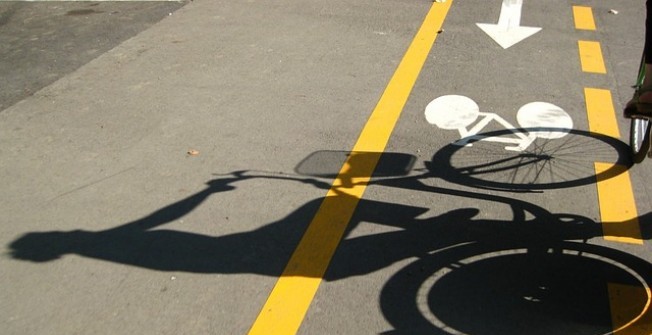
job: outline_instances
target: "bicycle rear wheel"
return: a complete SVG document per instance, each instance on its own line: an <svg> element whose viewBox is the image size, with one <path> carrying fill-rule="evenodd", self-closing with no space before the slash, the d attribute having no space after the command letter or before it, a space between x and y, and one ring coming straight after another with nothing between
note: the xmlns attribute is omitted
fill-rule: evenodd
<svg viewBox="0 0 652 335"><path fill-rule="evenodd" d="M648 153L650 148L650 120L641 118L632 118L630 124L630 145L633 163L639 163L643 161ZM641 58L637 79L636 83L634 87L638 90L642 87L645 77L645 52Z"/></svg>
<svg viewBox="0 0 652 335"><path fill-rule="evenodd" d="M632 159L635 163L639 163L643 161L648 153L650 148L650 122L648 119L636 118L632 118L630 124L630 146L632 155Z"/></svg>

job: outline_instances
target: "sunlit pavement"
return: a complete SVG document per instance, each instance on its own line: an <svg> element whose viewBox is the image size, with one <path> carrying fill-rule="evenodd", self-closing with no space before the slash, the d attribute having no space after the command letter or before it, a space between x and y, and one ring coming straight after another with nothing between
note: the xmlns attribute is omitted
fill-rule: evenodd
<svg viewBox="0 0 652 335"><path fill-rule="evenodd" d="M649 161L632 166L627 147L629 124L619 113L631 95L643 43L644 4L636 1L603 2L449 0L441 2L313 1L241 2L196 0L189 2L0 2L0 72L8 84L0 89L0 164L3 255L0 259L0 327L9 334L518 334L652 334L649 285L652 280Z"/></svg>

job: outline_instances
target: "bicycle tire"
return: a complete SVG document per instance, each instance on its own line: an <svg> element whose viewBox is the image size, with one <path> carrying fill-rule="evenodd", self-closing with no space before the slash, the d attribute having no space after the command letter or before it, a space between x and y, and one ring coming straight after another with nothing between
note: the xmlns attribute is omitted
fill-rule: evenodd
<svg viewBox="0 0 652 335"><path fill-rule="evenodd" d="M631 150L632 158L633 163L640 163L644 160L648 153L650 149L650 124L649 120L640 118L632 118L630 124L630 137L629 141Z"/></svg>
<svg viewBox="0 0 652 335"><path fill-rule="evenodd" d="M632 118L630 122L630 132L629 141L631 152L633 163L640 163L644 160L650 149L650 128L649 119L636 118ZM637 89L637 90L641 88L645 79L645 68L646 64L645 57L645 53L643 53L640 61L636 83L633 87Z"/></svg>

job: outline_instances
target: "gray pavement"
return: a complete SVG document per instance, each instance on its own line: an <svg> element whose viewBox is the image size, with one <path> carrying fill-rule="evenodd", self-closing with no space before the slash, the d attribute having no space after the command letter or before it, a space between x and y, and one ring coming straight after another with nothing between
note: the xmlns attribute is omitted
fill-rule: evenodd
<svg viewBox="0 0 652 335"><path fill-rule="evenodd" d="M0 26L2 30L0 37L0 57L3 61L0 64L3 81L3 88L0 92L0 109L4 109L27 97L71 72L167 16L182 6L182 2L33 2L0 1Z"/></svg>
<svg viewBox="0 0 652 335"><path fill-rule="evenodd" d="M431 5L429 1L194 1L185 3L0 3L0 40L14 43L0 50L0 67L0 77L14 83L0 89L0 212L4 214L0 226L0 328L7 334L247 334L348 155ZM626 143L589 132L583 88L596 87L611 90L616 112L628 100L642 45L644 8L638 1L585 1L595 12L597 32L575 30L571 5L567 1L524 2L521 24L543 30L505 50L478 28L475 23L496 23L501 12L501 1L456 0L453 4L391 137L386 151L297 333L306 334L604 334L640 316L648 296L643 287L652 281L649 213L652 209L649 161L629 168L644 245L604 241L593 163L604 150L611 161L627 165ZM494 173L472 175L470 158L493 157L483 142L467 148L451 145L461 134L429 124L423 112L432 99L452 94L465 96L510 123L518 125L517 110L531 101L559 105L574 121L569 136L534 145L572 147L570 167L557 159L533 187L514 170L498 165ZM581 73L577 48L580 39L600 40L608 72L603 75ZM614 292L628 292L630 311L614 306ZM629 123L618 115L621 140L626 139ZM102 43L89 36L116 26ZM41 59L38 50L51 52L56 63ZM47 38L49 43L30 47L27 41ZM649 328L649 312L638 321ZM496 160L509 157L500 146ZM87 35L67 34L66 26ZM640 325L631 333L645 334ZM12 70L25 67L26 76Z"/></svg>

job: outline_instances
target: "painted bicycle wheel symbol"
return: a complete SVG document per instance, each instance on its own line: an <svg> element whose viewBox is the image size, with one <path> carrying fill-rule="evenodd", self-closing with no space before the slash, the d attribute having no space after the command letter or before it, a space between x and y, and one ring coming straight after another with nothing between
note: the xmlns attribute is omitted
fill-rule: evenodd
<svg viewBox="0 0 652 335"><path fill-rule="evenodd" d="M467 97L459 95L446 95L435 99L426 106L425 115L428 122L442 129L459 131L461 139L454 143L461 145L467 145L478 140L504 143L513 145L504 147L506 150L517 151L525 151L537 138L550 139L556 139L566 136L573 127L573 122L570 116L561 108L553 104L542 102L531 102L521 107L517 113L517 121L520 127L515 127L499 115L494 113L481 112L476 102ZM497 122L510 132L509 136L487 136L479 133L493 121Z"/></svg>
<svg viewBox="0 0 652 335"><path fill-rule="evenodd" d="M573 129L573 121L566 111L554 104L543 102L531 102L519 108L516 115L517 127L495 113L481 112L478 104L468 97L457 95L446 95L430 101L425 110L425 116L429 123L445 130L457 130L461 138L439 149L434 155L429 169L438 176L456 183L498 190L539 190L572 187L594 183L597 178L610 178L623 172L632 162L621 154L628 151L626 145L618 139L595 133Z"/></svg>

